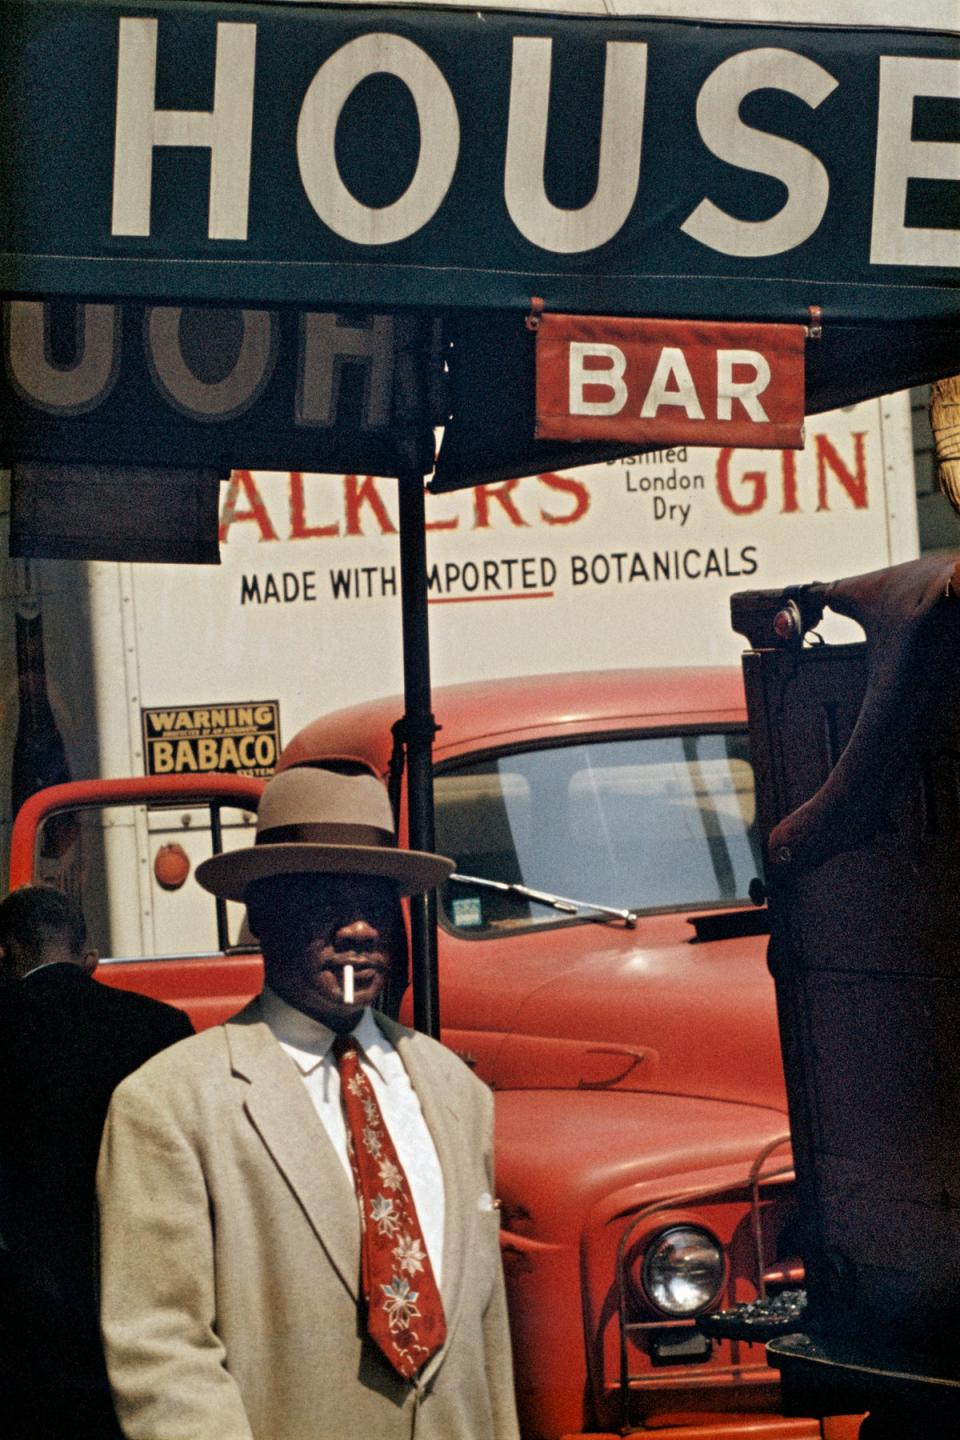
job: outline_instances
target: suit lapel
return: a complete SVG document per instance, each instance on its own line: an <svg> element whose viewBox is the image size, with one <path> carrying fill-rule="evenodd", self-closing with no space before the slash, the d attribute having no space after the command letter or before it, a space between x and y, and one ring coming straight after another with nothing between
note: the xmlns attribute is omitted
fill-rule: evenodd
<svg viewBox="0 0 960 1440"><path fill-rule="evenodd" d="M303 1209L320 1242L351 1295L357 1299L360 1262L359 1230L355 1193L296 1068L261 1017L256 1001L225 1027L233 1071L250 1082L244 1107L255 1131Z"/></svg>

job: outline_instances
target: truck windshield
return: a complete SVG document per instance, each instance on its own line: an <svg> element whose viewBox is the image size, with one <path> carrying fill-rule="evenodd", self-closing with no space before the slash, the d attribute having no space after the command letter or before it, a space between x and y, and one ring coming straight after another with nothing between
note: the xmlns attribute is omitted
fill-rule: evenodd
<svg viewBox="0 0 960 1440"><path fill-rule="evenodd" d="M437 849L453 858L461 874L515 883L591 902L645 912L735 904L746 899L750 880L760 872L759 843L755 820L754 782L745 733L729 732L623 738L513 752L444 769L435 779ZM454 930L510 933L524 926L571 923L571 918L521 897L474 886L448 883L440 891L444 921Z"/></svg>

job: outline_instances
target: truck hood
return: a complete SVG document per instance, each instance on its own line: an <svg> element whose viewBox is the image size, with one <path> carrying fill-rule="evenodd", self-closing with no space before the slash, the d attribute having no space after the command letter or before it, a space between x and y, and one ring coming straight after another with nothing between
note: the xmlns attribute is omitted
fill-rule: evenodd
<svg viewBox="0 0 960 1440"><path fill-rule="evenodd" d="M496 1094L497 1190L503 1204L505 1229L549 1243L567 1242L594 1206L617 1196L620 1213L698 1189L747 1187L750 1168L763 1148L788 1132L785 1117L776 1110L672 1095L587 1093L574 1097L552 1091L525 1091ZM790 1149L785 1145L768 1168L790 1164Z"/></svg>
<svg viewBox="0 0 960 1440"><path fill-rule="evenodd" d="M752 937L697 943L682 937L693 932L679 916L643 919L635 932L599 926L571 927L556 936L556 947L570 953L555 955L548 975L538 954L525 967L519 947L513 948L513 1007L498 1019L503 1038L490 1060L487 1076L497 1090L539 1088L670 1093L767 1108L787 1113L773 985L765 960L766 938ZM529 982L518 996L522 976Z"/></svg>

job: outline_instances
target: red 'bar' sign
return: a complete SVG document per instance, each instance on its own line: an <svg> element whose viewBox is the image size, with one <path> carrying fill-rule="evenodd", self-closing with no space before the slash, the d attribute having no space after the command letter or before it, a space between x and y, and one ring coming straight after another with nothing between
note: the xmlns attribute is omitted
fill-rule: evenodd
<svg viewBox="0 0 960 1440"><path fill-rule="evenodd" d="M759 448L801 448L803 444L805 327L798 325L774 325L542 314L536 335L537 438L614 441L661 446L681 443Z"/></svg>

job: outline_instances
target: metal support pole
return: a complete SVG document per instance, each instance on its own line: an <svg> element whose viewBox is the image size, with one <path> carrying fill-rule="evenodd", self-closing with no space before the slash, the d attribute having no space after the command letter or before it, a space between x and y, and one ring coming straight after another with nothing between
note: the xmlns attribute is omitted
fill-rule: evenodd
<svg viewBox="0 0 960 1440"><path fill-rule="evenodd" d="M218 947L221 952L226 952L229 946L229 933L226 900L218 896L215 901ZM210 817L211 849L213 854L220 854L223 849L221 810L219 803L211 802L209 811Z"/></svg>
<svg viewBox="0 0 960 1440"><path fill-rule="evenodd" d="M407 783L409 844L412 849L434 851L435 835L432 771L432 743L436 728L431 706L424 484L424 475L414 468L399 475L400 559L401 579L405 714L401 725L407 752ZM411 961L415 1028L438 1039L440 1034L436 893L431 890L428 894L410 897Z"/></svg>

